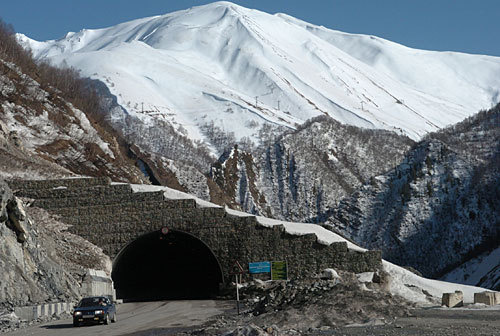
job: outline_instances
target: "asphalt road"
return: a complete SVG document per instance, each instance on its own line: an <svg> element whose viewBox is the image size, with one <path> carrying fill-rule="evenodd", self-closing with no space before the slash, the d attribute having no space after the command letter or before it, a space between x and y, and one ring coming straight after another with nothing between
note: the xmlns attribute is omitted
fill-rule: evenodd
<svg viewBox="0 0 500 336"><path fill-rule="evenodd" d="M193 326L201 325L212 317L234 308L232 303L224 301L202 300L198 301L170 301L148 302L126 303L118 305L117 310L117 322L106 325L97 325L85 326L74 328L71 319L60 320L40 325L32 326L9 333L5 335L21 335L25 336L30 335L50 336L65 335L77 336L92 335L140 335L144 336L163 335L180 331Z"/></svg>

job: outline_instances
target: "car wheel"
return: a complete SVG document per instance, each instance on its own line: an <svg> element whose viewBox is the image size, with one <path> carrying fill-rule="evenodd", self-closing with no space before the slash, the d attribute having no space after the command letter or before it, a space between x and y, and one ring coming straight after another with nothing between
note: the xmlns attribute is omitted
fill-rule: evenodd
<svg viewBox="0 0 500 336"><path fill-rule="evenodd" d="M106 314L104 320L104 324L107 325L108 325L109 322L109 318L108 314Z"/></svg>
<svg viewBox="0 0 500 336"><path fill-rule="evenodd" d="M113 323L114 323L118 320L117 319L116 313L114 313L112 318L111 321Z"/></svg>
<svg viewBox="0 0 500 336"><path fill-rule="evenodd" d="M73 321L73 327L79 327L80 326L79 322L75 321Z"/></svg>

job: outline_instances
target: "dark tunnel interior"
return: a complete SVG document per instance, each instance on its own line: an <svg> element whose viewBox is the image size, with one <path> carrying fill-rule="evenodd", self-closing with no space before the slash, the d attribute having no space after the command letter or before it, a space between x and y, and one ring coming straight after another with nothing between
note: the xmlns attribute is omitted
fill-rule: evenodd
<svg viewBox="0 0 500 336"><path fill-rule="evenodd" d="M180 231L170 230L167 234L157 231L143 235L128 245L116 258L113 266L112 277L116 290L117 298L126 301L147 301L181 299L205 299L214 297L218 293L219 285L222 281L222 273L219 263L211 251L202 241L191 235Z"/></svg>

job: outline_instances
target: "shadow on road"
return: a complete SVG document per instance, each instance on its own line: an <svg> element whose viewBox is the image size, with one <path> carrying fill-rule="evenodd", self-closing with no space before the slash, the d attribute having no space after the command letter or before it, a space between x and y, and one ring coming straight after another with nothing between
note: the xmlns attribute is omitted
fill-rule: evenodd
<svg viewBox="0 0 500 336"><path fill-rule="evenodd" d="M50 329L60 329L73 328L73 324L71 323L67 323L65 324L47 325L41 326L41 328L52 330Z"/></svg>

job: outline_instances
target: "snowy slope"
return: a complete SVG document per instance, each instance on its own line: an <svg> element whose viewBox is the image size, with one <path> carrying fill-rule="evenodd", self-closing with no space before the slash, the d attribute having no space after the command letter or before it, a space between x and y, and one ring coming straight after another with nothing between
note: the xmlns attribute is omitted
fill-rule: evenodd
<svg viewBox="0 0 500 336"><path fill-rule="evenodd" d="M327 114L342 122L363 127L399 130L414 139L449 124L457 122L481 109L490 107L500 99L500 58L456 53L415 50L372 36L347 34L312 25L283 14L272 15L226 2L217 2L164 15L135 20L108 28L68 33L63 39L38 42L19 34L18 39L33 50L35 57L59 64L66 64L82 70L82 74L103 81L127 112L139 115L146 121L150 118L163 118L193 139L207 140L199 127L211 122L228 132L234 132L237 138L248 137L256 139L258 129L265 123L293 128L314 116Z"/></svg>
<svg viewBox="0 0 500 336"><path fill-rule="evenodd" d="M500 288L500 247L490 252L484 253L476 258L474 258L456 268L442 277L443 280L471 285L478 285L490 288Z"/></svg>
<svg viewBox="0 0 500 336"><path fill-rule="evenodd" d="M500 209L500 103L495 108L480 112L458 124L430 135L411 149L402 162L386 173L372 178L347 197L340 201L329 220L335 230L364 247L372 249L380 249L384 258L392 262L413 267L425 275L433 277L439 276L484 251L498 248L500 233L498 222ZM497 251L488 257L479 257L464 265L448 278L491 288L498 286L499 272L499 255Z"/></svg>

